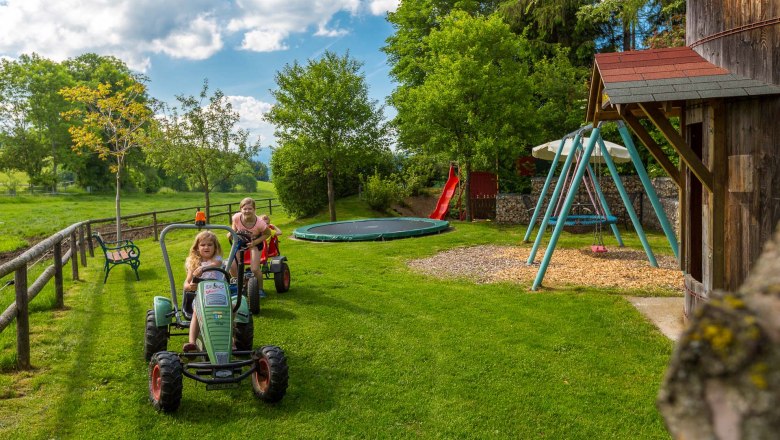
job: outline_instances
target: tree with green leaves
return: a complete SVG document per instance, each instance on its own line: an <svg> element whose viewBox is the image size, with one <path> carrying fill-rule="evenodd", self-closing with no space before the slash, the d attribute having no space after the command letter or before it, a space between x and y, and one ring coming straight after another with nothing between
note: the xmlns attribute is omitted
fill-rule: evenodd
<svg viewBox="0 0 780 440"><path fill-rule="evenodd" d="M121 174L127 156L131 150L150 145L149 126L153 121L154 113L146 96L147 92L143 77L130 82L119 81L116 85L105 83L92 87L85 85L64 88L60 92L65 99L80 106L63 113L63 118L68 121L79 121L80 123L69 127L75 151L93 151L102 159L113 161L111 168L115 174L116 198L116 216L117 240L121 240Z"/></svg>
<svg viewBox="0 0 780 440"><path fill-rule="evenodd" d="M488 15L496 10L502 2L498 0L479 1L447 0L421 0L412 2L401 2L396 11L389 13L387 19L395 27L395 32L387 40L387 45L382 50L387 54L391 69L391 75L401 83L401 87L418 85L425 79L426 70L422 62L427 56L429 50L425 39L434 29L438 29L441 24L441 18L453 11L461 11L474 15Z"/></svg>
<svg viewBox="0 0 780 440"><path fill-rule="evenodd" d="M76 84L96 88L100 84L110 84L114 87L120 88L120 83L125 84L135 81L134 74L124 62L116 57L91 53L87 53L66 60L62 63ZM63 157L63 166L75 174L77 183L83 187L98 190L107 190L114 189L113 178L114 174L110 168L110 162L103 160L94 152L82 150L80 154L68 154ZM134 149L128 157L126 163L131 167L143 160L140 150ZM122 186L124 187L127 182L128 173L122 173Z"/></svg>
<svg viewBox="0 0 780 440"><path fill-rule="evenodd" d="M383 109L368 98L368 89L364 75L359 72L363 64L351 58L348 53L341 57L327 50L319 60L309 60L305 67L296 63L286 66L274 76L277 88L271 92L276 100L274 107L264 116L267 121L275 125L275 135L282 148L296 148L296 154L290 156L300 158L305 167L304 172L313 173L323 177L326 181L329 212L331 221L336 221L335 198L337 191L335 183L339 174L349 174L358 167L373 160L389 151L386 145L388 132L383 119ZM277 172L285 172L289 167L272 167L275 179L282 178Z"/></svg>
<svg viewBox="0 0 780 440"><path fill-rule="evenodd" d="M67 110L70 106L58 92L61 88L73 84L73 79L62 65L36 55L22 55L16 60L0 59L0 135L3 147L2 153L9 167L28 173L31 184L41 184L52 187L56 191L58 167L68 150L69 141L68 124L61 119L60 113ZM44 173L44 168L50 166L51 173Z"/></svg>
<svg viewBox="0 0 780 440"><path fill-rule="evenodd" d="M401 147L410 151L420 150L428 154L446 152L450 160L459 162L466 175L466 195L469 200L469 174L475 165L492 170L499 156L511 155L515 157L533 135L536 128L529 68L527 64L528 50L527 41L511 32L510 28L496 15L474 17L462 11L455 11L440 19L440 26L424 38L430 53L422 64L426 73L423 83L412 87L400 87L393 93L392 100L399 112L395 120L398 130ZM467 220L472 218L467 204Z"/></svg>
<svg viewBox="0 0 780 440"><path fill-rule="evenodd" d="M147 144L144 149L147 155L147 160L172 174L187 177L193 186L204 192L206 216L210 218L210 193L222 183L233 179L241 170L240 165L249 161L259 150L259 141L253 144L249 142L249 131L235 127L241 118L222 91L217 90L209 97L208 81L204 81L199 97L179 95L176 97L182 109L172 108L166 116L159 119L154 142Z"/></svg>
<svg viewBox="0 0 780 440"><path fill-rule="evenodd" d="M510 26L516 34L522 35L527 38L536 57L553 56L559 46L569 48L568 54L571 62L576 65L589 67L592 63L598 36L596 29L589 27L578 26L577 13L582 6L593 4L592 0L511 0L502 2L499 11L504 19Z"/></svg>
<svg viewBox="0 0 780 440"><path fill-rule="evenodd" d="M40 142L48 145L50 153L52 169L52 181L53 191L57 191L58 167L67 153L70 142L69 131L69 124L61 118L61 113L67 111L71 106L59 92L63 88L73 85L74 81L63 65L33 54L32 56L23 55L19 57L19 62L26 74L26 86L29 92L28 102L30 109L29 118L40 134Z"/></svg>

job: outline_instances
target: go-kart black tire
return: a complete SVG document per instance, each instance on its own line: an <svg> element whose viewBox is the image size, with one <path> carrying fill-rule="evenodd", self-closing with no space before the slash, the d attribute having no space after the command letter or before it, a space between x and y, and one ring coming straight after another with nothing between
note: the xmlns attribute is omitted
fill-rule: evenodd
<svg viewBox="0 0 780 440"><path fill-rule="evenodd" d="M152 404L156 410L168 413L177 410L181 403L183 384L182 364L177 354L172 352L162 351L153 355L148 367L149 385L149 397Z"/></svg>
<svg viewBox="0 0 780 440"><path fill-rule="evenodd" d="M287 264L283 262L281 265L281 271L274 273L274 280L275 286L277 293L283 293L288 291L290 287L290 283L291 279L290 270Z"/></svg>
<svg viewBox="0 0 780 440"><path fill-rule="evenodd" d="M237 323L234 336L236 348L237 350L242 351L251 350L253 345L254 329L253 318L250 314L248 323Z"/></svg>
<svg viewBox="0 0 780 440"><path fill-rule="evenodd" d="M167 345L168 339L167 328L161 328L156 326L154 310L148 310L146 318L145 338L144 343L144 355L146 362L150 361L152 357L155 353L167 350Z"/></svg>
<svg viewBox="0 0 780 440"><path fill-rule="evenodd" d="M269 403L274 403L280 401L285 395L288 385L288 367L286 357L283 350L276 346L269 345L256 350L253 354L256 370L251 376L251 381L254 394L257 398Z"/></svg>
<svg viewBox="0 0 780 440"><path fill-rule="evenodd" d="M249 309L252 314L258 314L260 310L260 302L259 287L258 280L254 277L250 277L247 283L247 293L248 305Z"/></svg>

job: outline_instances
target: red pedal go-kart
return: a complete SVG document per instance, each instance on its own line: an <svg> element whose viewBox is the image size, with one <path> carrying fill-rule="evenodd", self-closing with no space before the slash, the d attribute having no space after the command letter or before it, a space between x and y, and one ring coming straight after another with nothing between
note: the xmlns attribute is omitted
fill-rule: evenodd
<svg viewBox="0 0 780 440"><path fill-rule="evenodd" d="M288 291L290 287L291 278L290 271L287 261L287 257L280 255L278 237L275 235L265 241L262 249L261 256L261 269L264 279L269 280L273 278L275 287L277 293L284 293ZM246 288L249 309L251 313L258 314L260 309L260 294L259 283L250 268L251 252L243 252L245 272L244 273L244 281ZM243 234L239 234L243 242L249 242Z"/></svg>

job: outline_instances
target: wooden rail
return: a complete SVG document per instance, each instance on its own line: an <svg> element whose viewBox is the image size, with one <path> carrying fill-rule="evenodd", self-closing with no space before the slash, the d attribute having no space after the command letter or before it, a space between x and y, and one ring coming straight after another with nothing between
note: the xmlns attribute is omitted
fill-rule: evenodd
<svg viewBox="0 0 780 440"><path fill-rule="evenodd" d="M0 334L16 319L17 339L17 368L27 370L31 369L30 354L28 305L46 285L51 279L55 279L56 308L64 308L63 273L63 266L71 262L72 280L79 280L77 252L82 266L87 267L86 251L88 247L90 256L94 258L94 250L92 240L92 225L117 221L113 218L92 219L73 224L40 242L9 262L0 266L0 279L14 272L15 300L0 316ZM190 207L164 210L122 216L120 220L124 220L150 217L150 225L122 229L122 232L128 232L152 229L154 240L158 240L160 229L172 223L193 222L195 211L200 210L199 205ZM28 284L28 263L44 256L53 251L53 263L45 269L32 284ZM282 206L273 202L277 199L270 198L256 200L258 211L266 210L270 216L273 208ZM238 207L238 203L212 205L209 209L226 207L226 211L211 213L211 219L222 216L230 217L233 213L233 207ZM174 222L159 222L158 214L167 214L187 211L187 216ZM69 239L71 244L68 252L62 255L62 243ZM110 235L111 231L104 234Z"/></svg>
<svg viewBox="0 0 780 440"><path fill-rule="evenodd" d="M62 268L68 261L72 262L72 278L78 281L78 264L75 252L80 252L83 264L86 265L86 260L83 243L83 232L86 222L81 222L72 225L58 232L34 246L13 260L0 266L0 279L14 271L15 301L0 316L0 333L16 318L17 324L17 366L21 369L30 369L30 351L28 305L43 288L51 278L55 278L56 307L60 308L64 307ZM45 269L41 275L30 285L28 285L28 262L47 254L51 249L54 253L53 264ZM61 248L62 242L69 239L71 243L70 250L62 256Z"/></svg>

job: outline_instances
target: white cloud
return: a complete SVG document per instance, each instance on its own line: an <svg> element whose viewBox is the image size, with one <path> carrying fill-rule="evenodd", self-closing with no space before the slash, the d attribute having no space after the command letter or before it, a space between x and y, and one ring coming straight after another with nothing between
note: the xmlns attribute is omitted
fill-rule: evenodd
<svg viewBox="0 0 780 440"><path fill-rule="evenodd" d="M370 12L374 15L382 15L388 12L395 12L399 6L400 0L369 0L369 8Z"/></svg>
<svg viewBox="0 0 780 440"><path fill-rule="evenodd" d="M340 37L349 34L349 31L346 29L328 29L325 23L320 23L317 32L315 32L314 36L333 37Z"/></svg>
<svg viewBox="0 0 780 440"><path fill-rule="evenodd" d="M240 116L239 127L249 130L253 136L259 136L262 144L266 144L270 140L274 139L273 132L274 126L263 120L263 115L272 109L272 104L258 100L250 96L227 96L228 100Z"/></svg>
<svg viewBox="0 0 780 440"><path fill-rule="evenodd" d="M399 0L233 0L217 2L204 0L0 0L0 56L16 57L20 54L35 52L45 57L59 61L88 52L118 56L132 68L143 72L149 68L151 54L163 54L175 58L198 60L206 59L223 49L227 39L234 38L241 40L240 49L265 52L289 49L287 39L297 34L307 34L325 38L340 38L350 32L348 26L342 26L333 18L344 13L354 16L365 14L381 15L398 7Z"/></svg>
<svg viewBox="0 0 780 440"><path fill-rule="evenodd" d="M214 18L204 15L198 17L194 20L185 28L173 30L163 38L151 40L151 48L156 52L160 52L165 53L175 58L186 58L199 60L208 58L220 50L223 45L219 28Z"/></svg>
<svg viewBox="0 0 780 440"><path fill-rule="evenodd" d="M88 52L118 56L133 69L144 71L149 67L151 53L161 52L175 58L204 59L222 48L221 35L222 29L210 14L215 11L209 0L171 0L164 2L153 0L56 0L7 0L0 5L0 53L14 55L34 52L58 61Z"/></svg>
<svg viewBox="0 0 780 440"><path fill-rule="evenodd" d="M237 0L239 14L227 24L227 30L234 32L244 32L244 38L241 45L242 49L254 51L264 51L286 49L285 39L293 34L308 32L310 28L316 27L314 35L324 37L335 37L342 36L348 33L348 29L329 28L328 24L332 19L334 15L340 12L347 12L353 15L357 15L361 9L361 0L323 0L315 2L308 0Z"/></svg>
<svg viewBox="0 0 780 440"><path fill-rule="evenodd" d="M244 40L242 41L241 48L246 50L250 50L258 52L268 52L285 50L289 47L283 42L287 35L287 34L283 32L272 30L251 30L244 35Z"/></svg>

